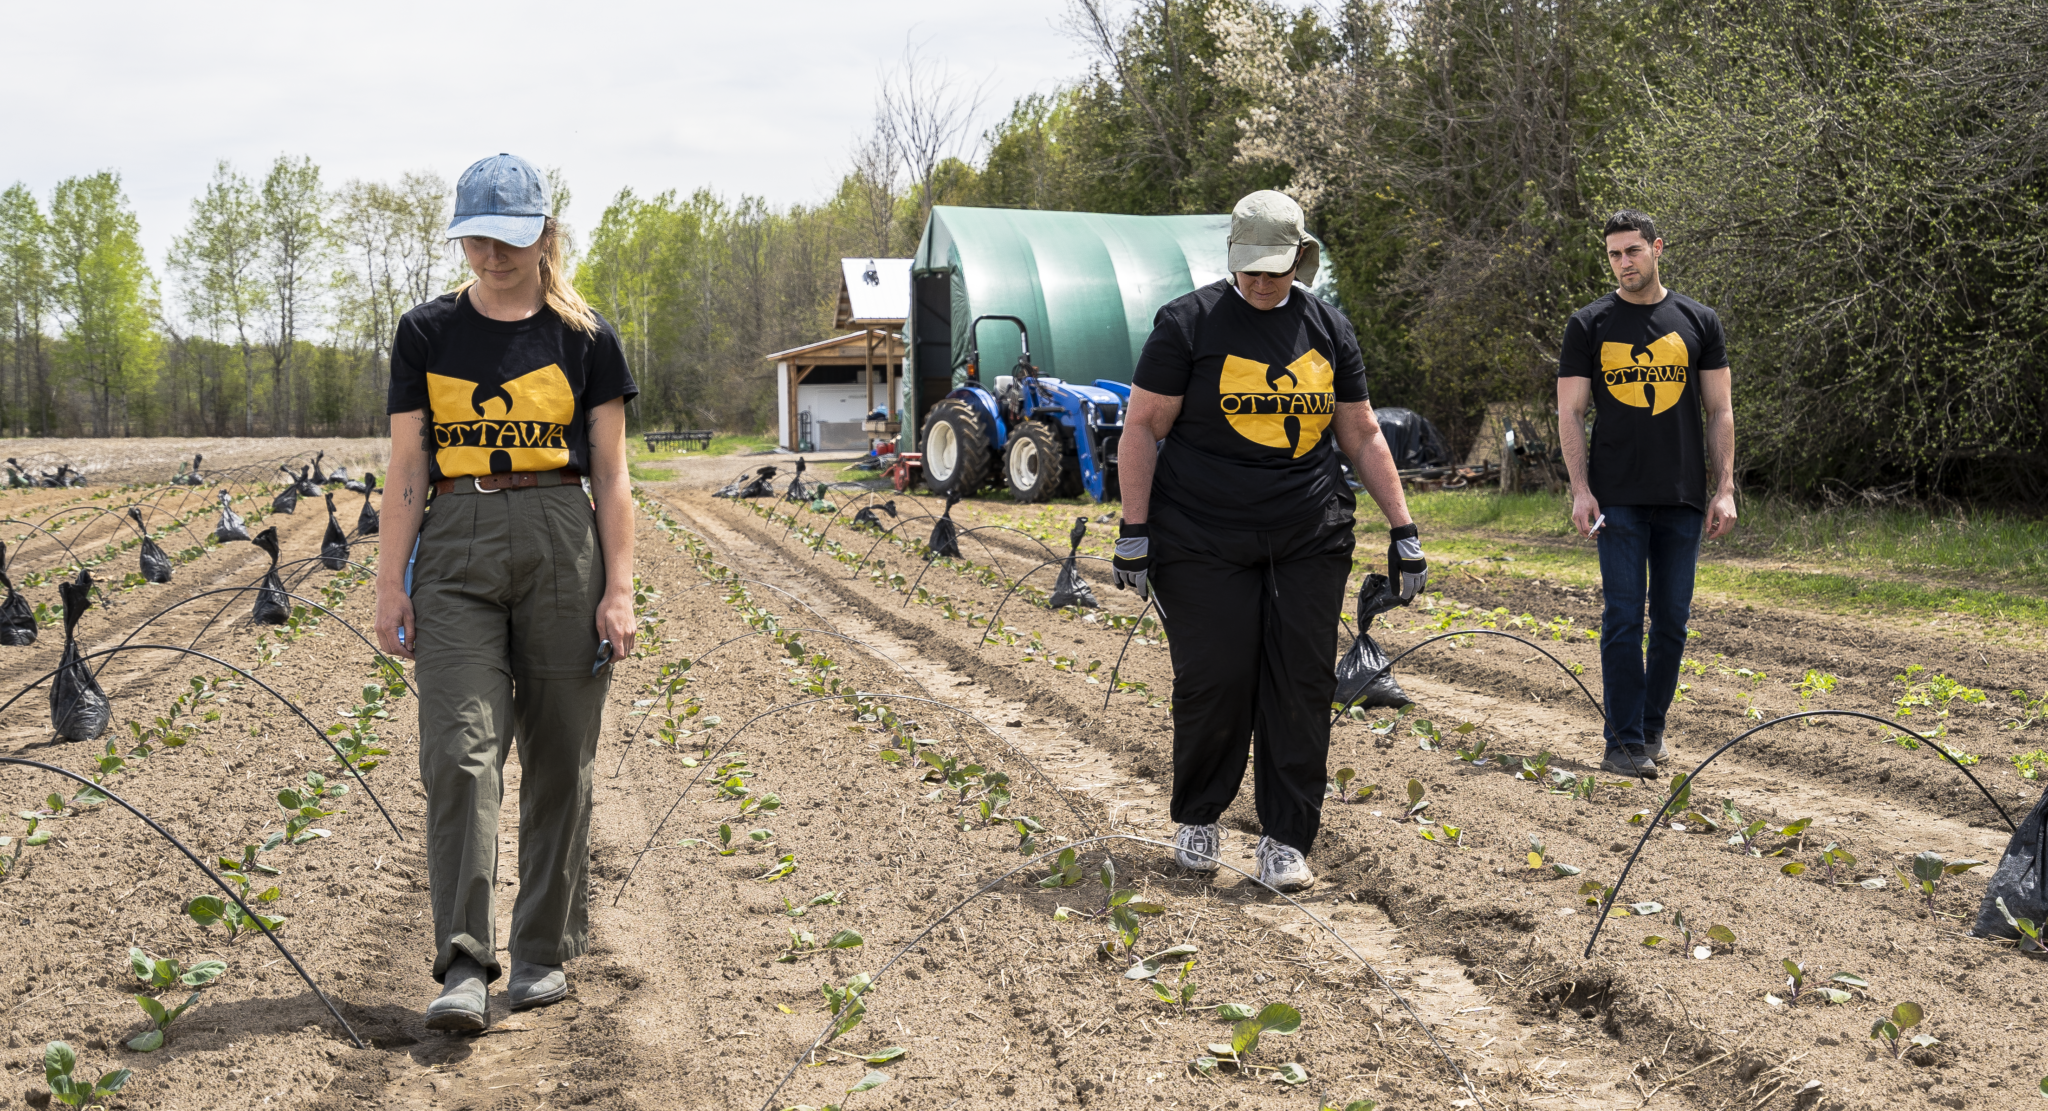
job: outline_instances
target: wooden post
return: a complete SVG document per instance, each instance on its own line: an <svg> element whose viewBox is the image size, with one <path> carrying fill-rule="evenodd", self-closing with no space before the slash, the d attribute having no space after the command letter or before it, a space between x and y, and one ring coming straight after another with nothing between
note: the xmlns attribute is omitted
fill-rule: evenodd
<svg viewBox="0 0 2048 1111"><path fill-rule="evenodd" d="M897 419L897 359L888 349L889 334L884 332L885 392L886 415L891 419Z"/></svg>
<svg viewBox="0 0 2048 1111"><path fill-rule="evenodd" d="M862 419L864 422L873 410L874 393L872 376L873 366L875 332L871 329L864 331L864 372L863 377L866 393L866 403L862 413Z"/></svg>
<svg viewBox="0 0 2048 1111"><path fill-rule="evenodd" d="M801 377L793 363L785 362L778 365L788 379L788 418L789 442L786 446L792 450L797 448L800 433L797 420L798 406L798 387Z"/></svg>

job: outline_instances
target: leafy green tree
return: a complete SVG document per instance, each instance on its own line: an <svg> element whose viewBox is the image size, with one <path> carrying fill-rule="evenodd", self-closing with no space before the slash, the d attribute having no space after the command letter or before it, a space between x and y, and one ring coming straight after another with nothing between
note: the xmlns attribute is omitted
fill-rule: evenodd
<svg viewBox="0 0 2048 1111"><path fill-rule="evenodd" d="M182 296L191 319L215 342L233 344L239 355L239 374L233 379L221 378L212 383L218 397L239 397L242 403L244 435L254 435L256 376L254 364L260 319L270 313L272 292L263 272L265 227L262 200L251 181L220 160L203 195L194 201L188 230L174 240L168 263L179 276Z"/></svg>
<svg viewBox="0 0 2048 1111"><path fill-rule="evenodd" d="M0 194L0 312L9 342L12 397L6 409L5 427L26 432L32 428L49 435L51 402L44 332L45 320L54 300L53 276L48 258L50 230L39 203L24 185L17 183Z"/></svg>
<svg viewBox="0 0 2048 1111"><path fill-rule="evenodd" d="M325 216L327 198L321 186L319 167L307 156L295 160L279 155L261 186L262 267L270 290L264 304L266 322L264 346L270 358L272 383L272 433L283 434L292 428L293 375L300 353L301 337L317 306L323 283L320 272L329 260L330 242Z"/></svg>
<svg viewBox="0 0 2048 1111"><path fill-rule="evenodd" d="M115 172L105 171L89 176L64 179L55 187L50 207L50 258L54 280L54 301L63 324L59 365L86 387L93 399L93 429L98 436L116 433L116 401L121 402L121 432L130 431L126 418L132 408L147 409L156 367L156 335L151 325L155 309L154 283L139 242L139 225Z"/></svg>

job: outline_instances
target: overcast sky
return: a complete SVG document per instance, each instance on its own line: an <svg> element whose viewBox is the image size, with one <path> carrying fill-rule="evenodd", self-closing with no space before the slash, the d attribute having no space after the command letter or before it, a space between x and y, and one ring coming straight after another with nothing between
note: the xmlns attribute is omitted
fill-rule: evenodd
<svg viewBox="0 0 2048 1111"><path fill-rule="evenodd" d="M585 234L621 186L649 194L668 188L761 194L777 205L822 199L845 171L849 147L868 129L879 75L915 38L925 58L984 88L983 126L997 119L1021 93L1050 90L1086 69L1079 45L1061 33L1062 0L824 0L535 3L520 0L462 5L371 0L342 4L224 2L63 4L5 0L11 54L0 70L0 102L8 105L0 150L0 186L21 180L45 202L58 179L117 169L140 219L150 262L161 278L165 252L220 157L257 179L279 153L312 156L331 188L351 178L392 179L405 170L432 169L452 183L467 163L502 150L563 170L573 190L572 225Z"/></svg>

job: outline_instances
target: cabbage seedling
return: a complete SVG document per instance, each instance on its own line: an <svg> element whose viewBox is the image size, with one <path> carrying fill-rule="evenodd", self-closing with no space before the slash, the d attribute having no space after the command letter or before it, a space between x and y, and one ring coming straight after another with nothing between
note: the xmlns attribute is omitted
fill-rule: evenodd
<svg viewBox="0 0 2048 1111"><path fill-rule="evenodd" d="M199 992L193 992L185 1002L173 1009L167 1009L162 1003L147 995L137 995L131 996L152 1023L151 1028L125 1042L129 1049L142 1053L152 1052L164 1046L169 1026L198 1000Z"/></svg>
<svg viewBox="0 0 2048 1111"><path fill-rule="evenodd" d="M1411 724L1411 731L1417 736L1419 748L1425 751L1437 751L1444 745L1441 734L1433 722L1427 719L1419 719Z"/></svg>
<svg viewBox="0 0 2048 1111"><path fill-rule="evenodd" d="M1530 834L1528 838L1532 850L1528 855L1528 867L1533 870L1541 869L1547 866L1552 869L1555 876L1562 878L1581 874L1583 869L1573 866L1552 861L1548 855L1546 846L1537 835Z"/></svg>
<svg viewBox="0 0 2048 1111"><path fill-rule="evenodd" d="M1341 802L1353 801L1348 797L1349 785L1358 775L1355 769L1347 767L1336 770L1326 790L1326 795L1337 798Z"/></svg>
<svg viewBox="0 0 2048 1111"><path fill-rule="evenodd" d="M862 935L850 929L841 929L819 944L812 933L790 928L790 944L776 960L780 963L788 963L822 952L860 948L864 943Z"/></svg>
<svg viewBox="0 0 2048 1111"><path fill-rule="evenodd" d="M103 1073L91 1084L71 1076L76 1064L76 1054L67 1043L59 1041L47 1044L44 1054L45 1080L54 1100L67 1106L80 1107L90 1102L103 1102L118 1092L129 1080L132 1072L126 1068Z"/></svg>
<svg viewBox="0 0 2048 1111"><path fill-rule="evenodd" d="M1302 1020L1299 1011L1285 1003L1272 1003L1263 1008L1255 1015L1235 1022L1230 1042L1208 1043L1209 1055L1196 1058L1191 1064L1199 1074L1210 1075L1225 1061L1244 1073L1269 1072L1275 1078L1291 1085L1304 1084L1308 1078L1306 1071L1297 1063L1269 1066L1252 1064L1245 1059L1255 1049L1264 1034L1292 1035L1298 1031ZM1219 1017L1226 1013L1219 1009Z"/></svg>
<svg viewBox="0 0 2048 1111"><path fill-rule="evenodd" d="M775 882L794 874L798 867L794 854L783 854L772 867L759 876L755 877L757 881L770 883Z"/></svg>
<svg viewBox="0 0 2048 1111"><path fill-rule="evenodd" d="M844 988L836 988L828 982L821 985L821 993L825 998L828 1011L836 1017L824 1041L829 1042L841 1036L859 1024L866 1010L862 996L871 989L873 981L872 974L863 972L851 977Z"/></svg>
<svg viewBox="0 0 2048 1111"><path fill-rule="evenodd" d="M1737 937L1731 928L1724 925L1712 925L1697 935L1705 940L1696 945L1694 928L1681 911L1673 911L1673 926L1679 933L1682 939L1682 949L1690 953L1694 959L1703 960L1709 959L1716 951L1718 946L1726 946L1731 952L1737 943ZM1642 944L1647 947L1656 947L1667 939L1654 935L1644 937Z"/></svg>
<svg viewBox="0 0 2048 1111"><path fill-rule="evenodd" d="M845 1095L849 1096L876 1088L891 1079L887 1074L871 1070L852 1086L847 1089ZM828 1104L821 1107L813 1107L809 1105L794 1105L786 1111L842 1111L844 1104L843 1100L840 1104ZM859 1058L870 1063L881 1063L902 1054L900 1049L893 1054L885 1050L878 1054L879 1060L869 1057Z"/></svg>
<svg viewBox="0 0 2048 1111"><path fill-rule="evenodd" d="M1525 757L1520 760L1521 768L1513 774L1515 779L1538 782L1549 776L1550 772L1549 766L1554 756L1547 750L1542 750L1534 757Z"/></svg>
<svg viewBox="0 0 2048 1111"><path fill-rule="evenodd" d="M1895 1006L1888 1016L1875 1020L1868 1037L1887 1043L1896 1059L1902 1057L1909 1045L1927 1047L1940 1043L1932 1035L1924 1033L1907 1038L1905 1032L1920 1024L1924 1017L1924 1010L1918 1003L1902 1002Z"/></svg>
<svg viewBox="0 0 2048 1111"><path fill-rule="evenodd" d="M1996 897L1995 902L1999 910L2009 924L2023 936L2019 948L2024 952L2048 952L2048 945L2044 945L2043 930L2040 925L2027 918L2014 916L2007 907L2003 897Z"/></svg>
<svg viewBox="0 0 2048 1111"><path fill-rule="evenodd" d="M802 904L797 904L787 897L784 898L784 915L791 917L802 917L812 907L832 905L841 905L839 893L835 891L823 893Z"/></svg>
<svg viewBox="0 0 2048 1111"><path fill-rule="evenodd" d="M1816 993L1833 1005L1847 1003L1853 998L1851 992L1824 985L1808 986L1809 974L1804 965L1789 959L1783 959L1781 965L1788 974L1787 985L1791 990L1788 997L1782 998L1774 994L1767 994L1765 999L1773 1005L1796 1005L1804 998ZM1846 973L1838 973L1828 979L1828 984L1838 984L1857 989L1868 989L1868 982L1860 977ZM1816 968L1811 975L1818 975L1820 970Z"/></svg>
<svg viewBox="0 0 2048 1111"><path fill-rule="evenodd" d="M1903 869L1898 870L1902 881L1909 890L1916 890L1924 894L1928 911L1934 912L1934 901L1940 881L1946 876L1961 874L1982 865L1984 861L1972 860L1962 860L1947 863L1942 856L1932 852L1924 851L1915 856L1910 877Z"/></svg>
<svg viewBox="0 0 2048 1111"><path fill-rule="evenodd" d="M1418 780L1410 778L1406 786L1406 793L1408 804L1404 817L1417 818L1421 811L1429 806L1431 801L1424 797L1425 793L1423 786Z"/></svg>
<svg viewBox="0 0 2048 1111"><path fill-rule="evenodd" d="M20 816L25 818L28 824L26 832L18 838L12 835L0 836L0 853L10 845L15 846L12 855L0 855L0 879L12 873L18 865L20 858L26 847L39 847L48 843L53 835L51 831L38 829L43 818L34 812L22 812Z"/></svg>
<svg viewBox="0 0 2048 1111"><path fill-rule="evenodd" d="M158 958L138 948L130 948L129 953L131 972L150 990L165 990L175 986L202 987L213 982L227 970L226 963L217 960L203 961L185 969L175 958Z"/></svg>
<svg viewBox="0 0 2048 1111"><path fill-rule="evenodd" d="M288 843L296 845L331 835L328 830L308 828L312 822L333 815L338 811L320 809L321 804L345 795L348 790L347 784L337 783L331 785L318 773L308 773L305 777L305 787L296 789L288 788L280 791L276 797L278 804L293 815L287 822L284 839Z"/></svg>
<svg viewBox="0 0 2048 1111"><path fill-rule="evenodd" d="M1077 853L1073 848L1069 848L1062 851L1056 858L1049 876L1038 881L1038 887L1045 889L1063 888L1073 886L1081 880L1083 873L1077 862Z"/></svg>

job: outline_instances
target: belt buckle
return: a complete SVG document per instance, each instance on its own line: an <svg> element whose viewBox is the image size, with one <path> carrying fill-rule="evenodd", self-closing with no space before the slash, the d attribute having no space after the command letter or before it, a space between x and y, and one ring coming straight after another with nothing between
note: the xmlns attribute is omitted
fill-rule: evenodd
<svg viewBox="0 0 2048 1111"><path fill-rule="evenodd" d="M502 490L496 488L490 489L485 489L481 484L481 476L472 476L472 481L476 492L480 494L488 494L502 492Z"/></svg>

